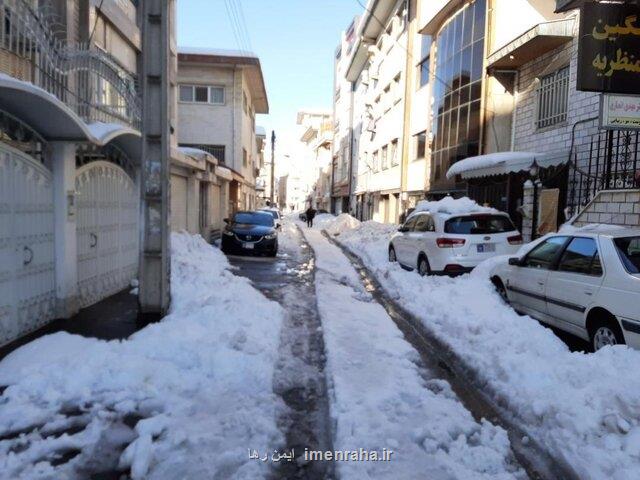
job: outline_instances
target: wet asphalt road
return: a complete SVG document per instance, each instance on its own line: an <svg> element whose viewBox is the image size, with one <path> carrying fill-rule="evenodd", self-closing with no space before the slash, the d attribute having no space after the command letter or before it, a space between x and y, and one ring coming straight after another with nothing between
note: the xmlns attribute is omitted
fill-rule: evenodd
<svg viewBox="0 0 640 480"><path fill-rule="evenodd" d="M333 463L315 462L305 464L301 462L305 448L312 450L331 450L331 427L325 370L324 341L317 307L314 282L315 268L313 253L298 230L294 228L286 232L289 241L281 242L280 251L276 258L229 257L230 263L238 269L233 273L249 278L255 286L269 298L280 303L287 313L281 330L280 355L274 380L274 390L284 401L287 409L279 416L279 426L286 439L286 445L279 450L289 451L293 449L298 462L276 464L272 475L274 479L333 479Z"/></svg>

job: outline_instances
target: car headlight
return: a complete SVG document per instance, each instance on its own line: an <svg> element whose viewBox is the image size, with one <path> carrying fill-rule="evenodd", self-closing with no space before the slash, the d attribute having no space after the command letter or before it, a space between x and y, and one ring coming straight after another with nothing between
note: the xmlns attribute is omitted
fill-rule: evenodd
<svg viewBox="0 0 640 480"><path fill-rule="evenodd" d="M272 240L278 237L276 233L271 233L273 234L268 234L263 237L267 240Z"/></svg>
<svg viewBox="0 0 640 480"><path fill-rule="evenodd" d="M232 231L225 230L224 229L223 234L229 236L234 236L234 233Z"/></svg>

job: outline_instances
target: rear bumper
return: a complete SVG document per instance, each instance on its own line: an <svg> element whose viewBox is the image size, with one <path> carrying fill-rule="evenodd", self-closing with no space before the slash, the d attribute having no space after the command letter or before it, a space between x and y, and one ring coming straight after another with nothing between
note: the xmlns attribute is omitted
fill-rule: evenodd
<svg viewBox="0 0 640 480"><path fill-rule="evenodd" d="M254 256L259 255L273 255L277 254L278 248L278 243L277 238L269 240L263 239L257 242L251 242L253 249L245 248L243 245L248 242L242 242L233 237L223 234L221 244L221 249L224 253L234 255L245 255Z"/></svg>

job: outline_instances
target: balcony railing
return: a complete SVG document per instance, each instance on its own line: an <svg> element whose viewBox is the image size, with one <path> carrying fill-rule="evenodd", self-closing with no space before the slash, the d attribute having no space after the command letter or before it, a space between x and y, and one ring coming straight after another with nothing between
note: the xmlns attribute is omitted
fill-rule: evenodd
<svg viewBox="0 0 640 480"><path fill-rule="evenodd" d="M31 83L56 96L87 122L121 123L140 130L141 120L141 101L136 77L126 70L109 54L86 45L69 46L61 37L59 26L45 13L34 8L24 0L0 0L0 69L11 76Z"/></svg>

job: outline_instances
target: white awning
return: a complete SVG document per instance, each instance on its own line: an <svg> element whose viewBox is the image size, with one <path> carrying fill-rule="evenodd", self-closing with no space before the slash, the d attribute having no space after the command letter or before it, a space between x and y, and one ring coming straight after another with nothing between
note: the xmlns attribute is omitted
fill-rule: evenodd
<svg viewBox="0 0 640 480"><path fill-rule="evenodd" d="M233 180L233 175L230 169L227 168L223 166L217 165L216 164L215 170L215 174L220 178L229 181Z"/></svg>
<svg viewBox="0 0 640 480"><path fill-rule="evenodd" d="M568 151L560 151L543 153L527 152L515 152L501 152L466 158L457 162L450 167L446 174L447 178L452 178L460 174L464 179L507 174L513 172L527 171L535 162L541 168L559 165L568 161Z"/></svg>

